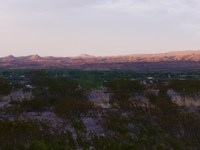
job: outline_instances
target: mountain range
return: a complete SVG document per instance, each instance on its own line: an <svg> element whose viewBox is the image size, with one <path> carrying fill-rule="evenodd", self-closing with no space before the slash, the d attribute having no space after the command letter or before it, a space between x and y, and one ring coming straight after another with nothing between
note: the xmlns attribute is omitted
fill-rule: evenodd
<svg viewBox="0 0 200 150"><path fill-rule="evenodd" d="M150 71L157 70L200 70L200 50L196 51L180 51L164 53L152 54L135 54L119 56L92 56L87 54L83 54L76 57L52 57L54 56L40 57L39 55L35 55L16 57L12 55L5 57L0 57L0 68L11 69L51 69L62 68L71 69L94 70L146 70Z"/></svg>

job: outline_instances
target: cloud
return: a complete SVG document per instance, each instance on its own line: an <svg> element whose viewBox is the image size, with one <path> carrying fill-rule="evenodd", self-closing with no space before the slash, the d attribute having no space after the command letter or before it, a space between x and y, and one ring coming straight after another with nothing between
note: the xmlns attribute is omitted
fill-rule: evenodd
<svg viewBox="0 0 200 150"><path fill-rule="evenodd" d="M166 13L172 15L179 15L189 13L200 13L200 1L198 0L164 0L166 1L160 0L112 0L108 1L103 1L105 2L101 5L96 5L97 8L105 9L110 10L124 12L126 12L130 14L147 13Z"/></svg>
<svg viewBox="0 0 200 150"><path fill-rule="evenodd" d="M26 12L35 11L35 12L40 11L54 11L58 9L67 9L75 7L83 7L95 4L102 3L97 0L9 0L3 1L5 0L0 0L0 6L1 10L14 11L22 11Z"/></svg>
<svg viewBox="0 0 200 150"><path fill-rule="evenodd" d="M107 13L112 12L127 13L125 14L132 15L164 15L179 16L183 15L188 16L197 16L197 14L200 14L200 1L198 0L9 0L3 1L5 0L0 0L0 12L13 13L46 13L57 12L61 11L64 12L69 10L78 9L83 9L84 7L88 9L98 9L95 11L106 11Z"/></svg>
<svg viewBox="0 0 200 150"><path fill-rule="evenodd" d="M200 34L196 29L200 26L200 1L198 0L112 0L108 1L104 1L104 3L93 6L91 7L95 7L95 8L108 13L112 13L121 16L118 14L122 14L125 16L129 16L129 20L134 20L135 22L146 28L151 25L157 27L158 29L164 27L170 29L172 25L175 29L187 32L191 32L192 33L196 32Z"/></svg>

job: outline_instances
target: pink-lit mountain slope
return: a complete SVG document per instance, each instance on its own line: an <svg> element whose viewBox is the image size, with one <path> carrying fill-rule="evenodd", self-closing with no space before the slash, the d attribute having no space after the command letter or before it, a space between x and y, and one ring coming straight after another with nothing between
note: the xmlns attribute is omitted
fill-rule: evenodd
<svg viewBox="0 0 200 150"><path fill-rule="evenodd" d="M200 70L200 50L198 51L181 51L165 53L153 54L138 54L119 56L110 56L100 57L92 56L85 54L75 57L55 57L51 56L45 57L41 57L37 55L24 56L20 57L15 57L11 55L6 57L0 57L0 67L10 69L25 69L60 68L80 69L87 70L117 70L115 69L122 70L178 70L185 70L183 69L192 70Z"/></svg>

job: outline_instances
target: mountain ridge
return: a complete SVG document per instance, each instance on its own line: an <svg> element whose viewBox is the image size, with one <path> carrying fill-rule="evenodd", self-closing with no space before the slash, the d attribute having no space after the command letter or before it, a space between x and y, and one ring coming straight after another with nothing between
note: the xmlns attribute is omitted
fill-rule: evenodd
<svg viewBox="0 0 200 150"><path fill-rule="evenodd" d="M149 69L147 70L179 69L200 69L200 50L192 50L190 51L176 51L164 53L148 54L134 54L118 56L95 56L86 54L82 54L78 56L72 57L60 57L48 56L42 57L36 54L34 55L16 57L11 55L4 57L0 57L0 67L10 69L24 69L29 68L27 69L58 68L83 69L84 70L111 70L115 69L120 70L144 70Z"/></svg>

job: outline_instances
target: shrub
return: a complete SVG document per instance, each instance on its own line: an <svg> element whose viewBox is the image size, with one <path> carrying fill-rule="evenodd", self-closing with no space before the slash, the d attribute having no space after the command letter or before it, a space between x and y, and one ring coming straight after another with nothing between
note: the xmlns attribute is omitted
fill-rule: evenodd
<svg viewBox="0 0 200 150"><path fill-rule="evenodd" d="M10 85L8 81L3 78L0 77L0 95L6 95L10 94L11 90L12 90L12 86Z"/></svg>
<svg viewBox="0 0 200 150"><path fill-rule="evenodd" d="M79 116L84 115L86 114L93 109L93 103L87 100L83 99L79 99L68 97L66 97L64 98L55 105L55 111L58 115L62 116L66 116L71 118L71 117L75 116L73 117L81 117Z"/></svg>

